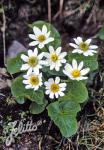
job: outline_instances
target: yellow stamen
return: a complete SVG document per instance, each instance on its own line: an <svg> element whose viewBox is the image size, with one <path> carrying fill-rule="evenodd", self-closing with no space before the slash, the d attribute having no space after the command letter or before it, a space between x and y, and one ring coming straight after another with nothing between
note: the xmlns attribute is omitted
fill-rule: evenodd
<svg viewBox="0 0 104 150"><path fill-rule="evenodd" d="M87 51L89 49L89 45L87 43L83 42L81 42L79 46L82 51Z"/></svg>
<svg viewBox="0 0 104 150"><path fill-rule="evenodd" d="M75 78L79 77L81 75L79 70L77 69L76 69L72 71L72 76Z"/></svg>
<svg viewBox="0 0 104 150"><path fill-rule="evenodd" d="M58 92L60 88L58 84L54 83L51 85L51 91L54 93Z"/></svg>
<svg viewBox="0 0 104 150"><path fill-rule="evenodd" d="M39 84L39 80L38 76L33 76L35 75L31 76L29 80L30 82L30 84L35 85L35 86Z"/></svg>
<svg viewBox="0 0 104 150"><path fill-rule="evenodd" d="M43 35L39 35L38 37L38 41L41 42L45 41L46 39L47 38Z"/></svg>
<svg viewBox="0 0 104 150"><path fill-rule="evenodd" d="M35 67L38 63L38 61L37 57L32 56L30 57L29 58L28 63L31 67Z"/></svg>
<svg viewBox="0 0 104 150"><path fill-rule="evenodd" d="M57 57L56 53L54 53L51 55L51 59L54 63L55 62L58 60L58 55Z"/></svg>

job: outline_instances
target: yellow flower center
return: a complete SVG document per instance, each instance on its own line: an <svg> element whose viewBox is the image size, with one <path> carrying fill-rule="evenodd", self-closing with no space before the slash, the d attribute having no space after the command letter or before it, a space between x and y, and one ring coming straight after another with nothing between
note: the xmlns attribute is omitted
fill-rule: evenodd
<svg viewBox="0 0 104 150"><path fill-rule="evenodd" d="M55 93L59 91L60 88L58 84L54 83L51 85L51 92Z"/></svg>
<svg viewBox="0 0 104 150"><path fill-rule="evenodd" d="M89 45L87 43L83 42L81 42L79 46L82 51L87 51L89 49Z"/></svg>
<svg viewBox="0 0 104 150"><path fill-rule="evenodd" d="M30 57L29 58L28 63L31 67L35 67L38 63L38 61L37 57L32 56Z"/></svg>
<svg viewBox="0 0 104 150"><path fill-rule="evenodd" d="M45 41L46 39L47 38L43 35L39 35L38 37L38 41L41 42Z"/></svg>
<svg viewBox="0 0 104 150"><path fill-rule="evenodd" d="M39 80L38 76L33 76L35 75L31 76L29 80L30 82L30 84L35 85L35 86L39 84Z"/></svg>
<svg viewBox="0 0 104 150"><path fill-rule="evenodd" d="M58 57L55 53L51 55L51 59L54 63L55 62L58 60Z"/></svg>
<svg viewBox="0 0 104 150"><path fill-rule="evenodd" d="M79 77L81 75L79 70L77 69L76 69L72 71L72 76L75 78Z"/></svg>

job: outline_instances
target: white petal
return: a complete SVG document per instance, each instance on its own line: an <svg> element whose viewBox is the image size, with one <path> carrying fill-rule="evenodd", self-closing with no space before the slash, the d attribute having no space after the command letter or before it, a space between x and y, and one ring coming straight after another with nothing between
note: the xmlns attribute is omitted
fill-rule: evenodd
<svg viewBox="0 0 104 150"><path fill-rule="evenodd" d="M33 30L36 36L39 36L41 34L41 30L37 27L35 26L34 25Z"/></svg>
<svg viewBox="0 0 104 150"><path fill-rule="evenodd" d="M53 39L55 38L50 37L48 38L44 41L44 44L47 44L55 40Z"/></svg>
<svg viewBox="0 0 104 150"><path fill-rule="evenodd" d="M56 49L56 53L58 56L61 52L61 49L63 48L59 47Z"/></svg>
<svg viewBox="0 0 104 150"><path fill-rule="evenodd" d="M32 86L30 85L26 85L25 88L28 89L32 88Z"/></svg>
<svg viewBox="0 0 104 150"><path fill-rule="evenodd" d="M54 98L54 94L51 92L49 96L52 100Z"/></svg>
<svg viewBox="0 0 104 150"><path fill-rule="evenodd" d="M56 72L57 71L61 70L60 69L60 68L57 64L55 67Z"/></svg>
<svg viewBox="0 0 104 150"><path fill-rule="evenodd" d="M81 80L85 80L89 78L88 77L84 77L82 76L77 78L75 79L79 81Z"/></svg>
<svg viewBox="0 0 104 150"><path fill-rule="evenodd" d="M51 64L50 69L51 70L53 70L55 68L55 64Z"/></svg>
<svg viewBox="0 0 104 150"><path fill-rule="evenodd" d="M49 51L50 53L54 53L54 49L53 46L49 46Z"/></svg>
<svg viewBox="0 0 104 150"><path fill-rule="evenodd" d="M89 55L88 50L87 52L83 52L84 57L85 56L88 56Z"/></svg>
<svg viewBox="0 0 104 150"><path fill-rule="evenodd" d="M22 53L21 58L22 60L26 62L28 61L28 56L27 56L23 54Z"/></svg>
<svg viewBox="0 0 104 150"><path fill-rule="evenodd" d="M42 33L45 34L47 33L47 29L46 25L43 25L42 29Z"/></svg>
<svg viewBox="0 0 104 150"><path fill-rule="evenodd" d="M29 67L29 65L27 64L23 64L21 68L21 70L27 70Z"/></svg>
<svg viewBox="0 0 104 150"><path fill-rule="evenodd" d="M50 93L50 90L46 90L45 93L47 95L51 94Z"/></svg>
<svg viewBox="0 0 104 150"><path fill-rule="evenodd" d="M41 50L44 46L44 44L43 43L39 43L39 46L38 46Z"/></svg>
<svg viewBox="0 0 104 150"><path fill-rule="evenodd" d="M73 69L77 69L77 62L74 58L72 61L72 63Z"/></svg>
<svg viewBox="0 0 104 150"><path fill-rule="evenodd" d="M66 87L66 83L61 83L59 84L60 88L65 88Z"/></svg>
<svg viewBox="0 0 104 150"><path fill-rule="evenodd" d="M34 52L35 56L39 55L38 54L38 49L36 48L35 47Z"/></svg>
<svg viewBox="0 0 104 150"><path fill-rule="evenodd" d="M39 42L37 41L32 41L34 42L31 42L30 41L29 46L35 46L39 44Z"/></svg>
<svg viewBox="0 0 104 150"><path fill-rule="evenodd" d="M69 43L69 45L75 48L79 48L77 47L79 46L73 43Z"/></svg>
<svg viewBox="0 0 104 150"><path fill-rule="evenodd" d="M95 50L88 50L93 53L97 53L97 51Z"/></svg>
<svg viewBox="0 0 104 150"><path fill-rule="evenodd" d="M78 70L81 70L83 67L83 61L81 61L78 66Z"/></svg>
<svg viewBox="0 0 104 150"><path fill-rule="evenodd" d="M24 78L27 79L30 77L27 75L23 75Z"/></svg>
<svg viewBox="0 0 104 150"><path fill-rule="evenodd" d="M66 63L66 59L61 59L60 62L62 63Z"/></svg>
<svg viewBox="0 0 104 150"><path fill-rule="evenodd" d="M44 52L43 52L39 54L38 57L40 60L43 58L44 54Z"/></svg>
<svg viewBox="0 0 104 150"><path fill-rule="evenodd" d="M28 50L28 56L33 56L33 51L32 50Z"/></svg>
<svg viewBox="0 0 104 150"><path fill-rule="evenodd" d="M67 89L65 88L60 88L60 91L65 91Z"/></svg>
<svg viewBox="0 0 104 150"><path fill-rule="evenodd" d="M50 30L49 32L45 34L45 35L47 39L50 35Z"/></svg>
<svg viewBox="0 0 104 150"><path fill-rule="evenodd" d="M74 53L79 53L79 54L83 53L83 51L79 49L75 49L71 52Z"/></svg>
<svg viewBox="0 0 104 150"><path fill-rule="evenodd" d="M90 44L89 49L97 49L99 47L96 45L91 45Z"/></svg>
<svg viewBox="0 0 104 150"><path fill-rule="evenodd" d="M60 78L58 77L55 78L55 82L57 85L60 81Z"/></svg>
<svg viewBox="0 0 104 150"><path fill-rule="evenodd" d="M36 36L33 34L29 34L29 37L34 40L36 40Z"/></svg>
<svg viewBox="0 0 104 150"><path fill-rule="evenodd" d="M83 75L87 74L90 70L90 68L86 68L80 71L81 73L81 75Z"/></svg>
<svg viewBox="0 0 104 150"><path fill-rule="evenodd" d="M67 54L67 52L62 52L59 56L60 59L64 58Z"/></svg>
<svg viewBox="0 0 104 150"><path fill-rule="evenodd" d="M61 97L65 95L63 92L59 91L58 93Z"/></svg>
<svg viewBox="0 0 104 150"><path fill-rule="evenodd" d="M58 93L55 93L55 97L58 98L59 97Z"/></svg>
<svg viewBox="0 0 104 150"><path fill-rule="evenodd" d="M73 69L71 65L70 64L66 64L65 69L66 71L71 72Z"/></svg>
<svg viewBox="0 0 104 150"><path fill-rule="evenodd" d="M34 71L36 74L39 74L39 69L40 68L36 67L35 66Z"/></svg>
<svg viewBox="0 0 104 150"><path fill-rule="evenodd" d="M48 81L50 84L54 83L54 79L53 78L49 78L51 79L48 79Z"/></svg>
<svg viewBox="0 0 104 150"><path fill-rule="evenodd" d="M46 52L44 52L44 56L48 58L50 58L50 53Z"/></svg>
<svg viewBox="0 0 104 150"><path fill-rule="evenodd" d="M87 43L89 45L91 43L92 39L88 39L84 42Z"/></svg>
<svg viewBox="0 0 104 150"><path fill-rule="evenodd" d="M81 44L79 42L75 37L74 39L74 40L77 45Z"/></svg>
<svg viewBox="0 0 104 150"><path fill-rule="evenodd" d="M24 85L25 84L29 84L28 80L23 80Z"/></svg>
<svg viewBox="0 0 104 150"><path fill-rule="evenodd" d="M83 42L81 37L77 37L77 39L79 43Z"/></svg>
<svg viewBox="0 0 104 150"><path fill-rule="evenodd" d="M32 68L29 68L28 72L27 70L27 75L30 75L32 72Z"/></svg>

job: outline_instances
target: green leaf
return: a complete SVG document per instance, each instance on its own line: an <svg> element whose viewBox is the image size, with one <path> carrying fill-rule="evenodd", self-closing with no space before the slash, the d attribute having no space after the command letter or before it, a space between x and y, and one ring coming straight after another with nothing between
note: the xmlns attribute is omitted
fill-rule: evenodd
<svg viewBox="0 0 104 150"><path fill-rule="evenodd" d="M17 97L16 100L19 104L24 104L25 102L25 100L23 96L19 96L21 97Z"/></svg>
<svg viewBox="0 0 104 150"><path fill-rule="evenodd" d="M34 22L28 26L32 28L35 26L41 29L42 29L42 26L45 25L47 26L48 31L51 31L50 36L51 37L55 38L54 39L54 41L49 43L49 44L48 43L46 47L41 50L44 51L48 50L48 48L51 43L52 47L53 45L55 49L56 48L60 46L61 44L61 40L59 32L49 23L42 21L35 21L37 22Z"/></svg>
<svg viewBox="0 0 104 150"><path fill-rule="evenodd" d="M16 57L12 58L9 58L7 61L7 69L9 73L14 74L20 72L20 69L23 63L22 59L21 58L21 54L24 54L26 52L21 52L23 53L19 53Z"/></svg>
<svg viewBox="0 0 104 150"><path fill-rule="evenodd" d="M43 91L40 90L36 91L32 90L34 89L25 89L25 85L22 83L23 79L23 77L17 77L13 82L11 88L12 95L17 98L20 97L28 98L30 100L37 103L38 104L43 104L44 95Z"/></svg>
<svg viewBox="0 0 104 150"><path fill-rule="evenodd" d="M77 54L69 53L68 56L68 62L71 63L72 63L72 60L75 59L78 61L79 64L82 60L84 63L84 67L89 67L91 72L92 71L93 71L97 69L98 67L97 55L91 56L86 57L81 54Z"/></svg>
<svg viewBox="0 0 104 150"><path fill-rule="evenodd" d="M60 68L60 71L52 70L51 71L49 67L43 67L42 72L43 70L44 74L45 72L48 77L51 75L52 75L56 76L54 75L61 76L66 76L63 72L63 68Z"/></svg>
<svg viewBox="0 0 104 150"><path fill-rule="evenodd" d="M66 101L64 100L72 101L72 100L76 102L77 103L82 103L86 100L88 99L88 92L86 87L85 84L79 81L69 81L67 84L67 93L65 94L66 95L60 98L59 97L59 101Z"/></svg>
<svg viewBox="0 0 104 150"><path fill-rule="evenodd" d="M98 34L98 37L102 40L104 40L104 27L103 25Z"/></svg>
<svg viewBox="0 0 104 150"><path fill-rule="evenodd" d="M80 109L80 108L79 104L75 103L71 101L67 101L62 103L59 103L57 100L57 102L51 103L48 107L47 106L48 114L54 122L59 128L61 132L64 137L69 137L76 133L77 129L76 113L81 110Z"/></svg>
<svg viewBox="0 0 104 150"><path fill-rule="evenodd" d="M44 104L42 105L40 105L34 102L31 103L30 108L29 108L31 113L34 114L39 114L44 111L45 108L47 104L47 102L48 101L44 100Z"/></svg>

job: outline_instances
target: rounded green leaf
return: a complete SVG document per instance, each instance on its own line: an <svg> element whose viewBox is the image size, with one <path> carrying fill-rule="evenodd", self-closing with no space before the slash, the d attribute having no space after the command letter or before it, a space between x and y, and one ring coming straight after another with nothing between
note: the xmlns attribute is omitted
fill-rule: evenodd
<svg viewBox="0 0 104 150"><path fill-rule="evenodd" d="M48 114L54 122L59 128L61 132L64 137L69 137L76 133L77 129L76 113L79 111L80 111L80 107L79 104L77 104L71 101L69 102L70 101L66 101L66 105L65 103L59 103L58 101L53 103L52 103L47 107L48 113Z"/></svg>
<svg viewBox="0 0 104 150"><path fill-rule="evenodd" d="M59 101L64 101L68 100L69 101L73 101L77 103L82 103L86 100L88 99L88 92L85 84L79 81L73 81L73 80L67 83L67 91L65 95L65 96L59 98Z"/></svg>
<svg viewBox="0 0 104 150"><path fill-rule="evenodd" d="M54 39L54 41L53 41L48 44L46 45L48 46L44 46L46 47L41 50L43 51L47 51L49 46L50 45L51 45L55 48L59 47L61 44L61 40L59 32L49 23L42 21L35 21L37 22L33 22L32 24L28 25L32 28L35 26L41 29L42 29L42 26L45 25L47 26L48 31L52 31L50 33L50 37L53 37Z"/></svg>
<svg viewBox="0 0 104 150"><path fill-rule="evenodd" d="M48 101L44 100L44 104L40 105L34 102L32 102L29 109L30 109L30 113L35 114L39 114L44 111L45 108L47 104L47 102Z"/></svg>
<svg viewBox="0 0 104 150"><path fill-rule="evenodd" d="M17 77L13 82L11 87L11 91L14 97L18 98L19 97L23 97L28 99L39 104L43 104L44 94L42 90L35 91L32 89L25 89L25 85L23 83L23 77L19 76L21 77Z"/></svg>
<svg viewBox="0 0 104 150"><path fill-rule="evenodd" d="M22 59L21 58L21 54L26 53L24 52L20 53L15 57L13 58L9 58L7 61L7 71L12 74L14 74L20 72L20 69L23 63Z"/></svg>
<svg viewBox="0 0 104 150"><path fill-rule="evenodd" d="M104 40L104 27L103 25L98 34L98 35L101 40Z"/></svg>
<svg viewBox="0 0 104 150"><path fill-rule="evenodd" d="M91 72L92 71L93 71L97 69L98 67L97 55L85 57L85 56L81 54L77 54L69 53L68 56L68 61L71 65L73 59L76 59L79 64L82 60L84 63L84 67L89 67Z"/></svg>

